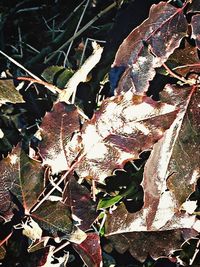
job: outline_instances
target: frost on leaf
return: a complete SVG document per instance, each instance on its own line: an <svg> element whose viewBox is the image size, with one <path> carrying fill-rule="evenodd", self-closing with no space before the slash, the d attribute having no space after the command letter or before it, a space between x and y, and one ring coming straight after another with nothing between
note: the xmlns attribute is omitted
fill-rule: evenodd
<svg viewBox="0 0 200 267"><path fill-rule="evenodd" d="M200 163L199 122L200 111L199 106L200 97L199 92L196 86L182 89L168 85L163 93L163 97L168 103L176 105L179 109L177 117L168 131L165 132L164 137L155 144L152 152L145 166L143 182L142 182L144 193L144 206L140 211L133 214L128 213L124 207L113 212L112 217L112 221L108 222L107 229L107 235L135 231L159 231L188 228L192 228L199 232L199 227L198 222L195 217L182 210L182 205L194 190L199 175ZM122 223L121 218L126 218Z"/></svg>
<svg viewBox="0 0 200 267"><path fill-rule="evenodd" d="M1 202L0 207L0 212L2 216L6 219L8 215L10 220L12 216L13 203L12 202L11 193L21 202L25 210L25 213L29 213L31 208L37 201L38 197L41 193L43 189L43 171L39 162L36 161L29 158L22 149L21 149L19 145L8 155L9 156L0 162L0 169L1 175L0 182L1 186L0 195Z"/></svg>
<svg viewBox="0 0 200 267"><path fill-rule="evenodd" d="M183 12L183 8L177 8L165 2L161 2L157 5L153 5L150 10L149 18L146 20L139 26L133 30L123 42L119 48L112 67L121 67L125 65L126 69L120 80L116 90L117 94L131 90L135 93L142 93L146 92L149 86L149 81L152 80L155 75L155 68L160 67L180 44L180 42L187 32L187 22Z"/></svg>
<svg viewBox="0 0 200 267"><path fill-rule="evenodd" d="M192 35L191 37L195 40L197 48L200 49L200 14L195 15L193 16L191 21L192 31Z"/></svg>
<svg viewBox="0 0 200 267"><path fill-rule="evenodd" d="M159 257L169 256L172 252L174 250L180 247L183 242L194 235L193 231L186 231L179 229L175 229L177 230L173 230L158 232L132 232L114 235L109 236L109 239L117 251L122 254L128 250L133 257L142 262L150 255L155 259Z"/></svg>
<svg viewBox="0 0 200 267"><path fill-rule="evenodd" d="M83 152L75 168L78 175L82 178L90 179L91 178L101 183L104 183L104 179L112 174L113 169L122 167L125 162L132 159L138 159L139 155L142 151L151 149L154 143L158 141L163 135L166 129L168 129L174 120L177 112L174 107L174 106L154 101L150 98L145 96L134 96L130 91L123 96L118 96L105 100L99 109L91 120L83 126L82 133L82 138Z"/></svg>
<svg viewBox="0 0 200 267"><path fill-rule="evenodd" d="M72 136L74 132L80 129L79 119L77 109L72 105L68 105L63 102L57 102L54 106L52 111L47 113L44 118L40 127L39 133L40 133L42 140L39 146L39 151L41 155L43 160L43 164L47 164L51 166L53 173L57 173L61 171L69 169L69 167L75 158L79 151L77 144L78 140L75 140L75 146L73 142L76 136L75 135L73 140Z"/></svg>

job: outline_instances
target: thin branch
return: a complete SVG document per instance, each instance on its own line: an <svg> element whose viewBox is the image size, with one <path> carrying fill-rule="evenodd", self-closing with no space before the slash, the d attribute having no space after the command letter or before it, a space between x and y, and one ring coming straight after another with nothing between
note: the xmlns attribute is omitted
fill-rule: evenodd
<svg viewBox="0 0 200 267"><path fill-rule="evenodd" d="M77 10L78 12L78 10L86 1L87 0L83 0L71 13L60 25L60 27L63 27L76 12Z"/></svg>
<svg viewBox="0 0 200 267"><path fill-rule="evenodd" d="M59 51L64 49L71 41L76 39L78 37L85 31L100 18L105 14L111 10L117 5L116 1L110 5L106 8L100 12L91 20L83 27L73 36L69 39L61 46L55 51L54 51L52 55L48 57L45 61L46 64L48 62L55 57L56 53L60 52Z"/></svg>
<svg viewBox="0 0 200 267"><path fill-rule="evenodd" d="M76 166L85 155L85 154L84 152L81 156L81 153L80 155L81 151L78 156L77 155L77 160L72 164L68 171L66 171L66 172L56 184L57 185L53 187L43 198L43 199L40 200L31 211L31 213L32 213L38 209L44 201L48 199L49 197L57 188L67 177L74 169ZM40 194L43 195L43 192Z"/></svg>
<svg viewBox="0 0 200 267"><path fill-rule="evenodd" d="M62 90L53 85L41 80L37 80L29 77L18 77L15 79L23 81L28 81L32 83L35 83L40 84L44 86L48 89L53 92L56 91L57 93L61 93L62 91Z"/></svg>
<svg viewBox="0 0 200 267"><path fill-rule="evenodd" d="M82 13L77 25L76 30L75 28L74 36L75 36L79 28L85 14L87 8L90 1L91 0L87 0L87 2ZM70 43L67 51L66 54L64 61L64 65L63 63L64 67L65 67L66 62L68 58L68 56L74 41L74 38Z"/></svg>
<svg viewBox="0 0 200 267"><path fill-rule="evenodd" d="M37 80L41 80L39 78L27 69L14 59L7 55L7 54L0 50L0 54L2 54L4 56L17 66L26 72L32 77Z"/></svg>
<svg viewBox="0 0 200 267"><path fill-rule="evenodd" d="M54 250L53 249L53 254L57 253L59 251L70 244L70 243L71 242L67 241L60 246Z"/></svg>
<svg viewBox="0 0 200 267"><path fill-rule="evenodd" d="M195 84L194 81L195 80L189 79L188 80L183 77L180 76L175 73L164 63L162 64L163 66L171 76L181 81L186 84L193 85Z"/></svg>

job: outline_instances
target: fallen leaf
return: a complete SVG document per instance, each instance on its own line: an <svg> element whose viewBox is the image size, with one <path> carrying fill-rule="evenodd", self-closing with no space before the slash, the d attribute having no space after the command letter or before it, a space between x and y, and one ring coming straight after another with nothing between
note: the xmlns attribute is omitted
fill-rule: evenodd
<svg viewBox="0 0 200 267"><path fill-rule="evenodd" d="M15 205L13 204L10 192L14 195L23 206L25 210L25 214L29 214L31 207L37 202L38 198L41 193L43 189L43 171L40 162L34 160L28 157L24 151L20 148L19 144L9 155L0 162L1 180L1 184L0 197L1 201L0 210L2 216L6 219L10 220L13 215L12 210Z"/></svg>
<svg viewBox="0 0 200 267"><path fill-rule="evenodd" d="M3 104L7 103L5 102L18 103L23 103L24 101L22 96L16 88L13 83L13 80L1 80L0 78L0 105Z"/></svg>
<svg viewBox="0 0 200 267"><path fill-rule="evenodd" d="M91 267L102 267L102 254L101 250L100 241L98 234L94 233L89 233L88 232L87 237L81 244L73 244L73 247L77 252L80 256L86 265L86 266Z"/></svg>
<svg viewBox="0 0 200 267"><path fill-rule="evenodd" d="M67 182L63 192L63 202L70 208L72 212L72 216L74 216L74 220L77 220L79 223L78 227L83 230L88 230L92 224L98 216L98 212L97 214L96 209L97 204L91 199L91 194L89 190L84 186L78 183L74 177L70 177L69 181Z"/></svg>
<svg viewBox="0 0 200 267"><path fill-rule="evenodd" d="M63 102L59 102L54 105L52 111L46 113L45 117L44 117L38 133L41 137L42 141L39 145L39 151L42 157L44 166L46 164L51 166L53 173L57 173L64 170L68 169L72 162L76 157L78 155L79 151L78 147L76 147L77 151L69 148L71 143L73 146L72 136L75 131L80 130L80 126L78 113L76 107L72 105L68 105Z"/></svg>
<svg viewBox="0 0 200 267"><path fill-rule="evenodd" d="M200 72L200 64L198 55L198 51L196 47L191 46L188 42L185 42L185 47L176 49L172 55L169 58L167 62L173 71L178 74L184 77L185 77L190 73L194 72L196 73Z"/></svg>
<svg viewBox="0 0 200 267"><path fill-rule="evenodd" d="M174 122L168 131L165 132L164 137L155 144L152 152L144 168L144 176L142 184L144 192L144 205L142 209L134 214L128 213L124 207L113 212L111 221L108 217L107 234L112 234L136 231L160 231L176 229L192 228L199 232L199 224L194 215L190 215L181 210L181 206L194 190L199 174L199 166L200 160L198 131L199 133L199 92L196 86L182 89L168 85L165 89L163 97L171 104L176 105L180 110Z"/></svg>
<svg viewBox="0 0 200 267"><path fill-rule="evenodd" d="M142 151L151 149L154 143L158 141L163 135L165 130L168 129L175 118L177 112L172 105L167 105L163 103L154 101L150 98L145 96L138 96L134 95L130 92L128 92L123 96L119 96L113 97L104 101L100 108L95 114L92 119L83 126L82 133L82 141L83 149L82 154L75 167L75 170L81 178L92 179L104 184L104 179L112 174L112 171L117 168L122 168L125 162L134 159L138 159L139 155Z"/></svg>
<svg viewBox="0 0 200 267"><path fill-rule="evenodd" d="M177 8L165 2L160 2L160 3L151 7L149 17L139 26L132 31L120 46L117 53L112 67L121 67L125 65L126 69L119 82L116 91L117 95L130 90L135 93L142 94L148 90L149 85L149 81L151 81L155 75L155 68L160 67L180 44L181 40L187 33L187 22L183 13L184 7L180 8Z"/></svg>
<svg viewBox="0 0 200 267"><path fill-rule="evenodd" d="M166 231L158 232L132 232L120 234L112 235L108 236L108 238L112 243L114 247L119 253L124 254L128 250L132 256L142 262L146 259L149 254L155 259L161 257L168 256L176 249L180 247L185 240L184 234L184 230L178 229ZM194 235L194 231L191 231L190 236Z"/></svg>

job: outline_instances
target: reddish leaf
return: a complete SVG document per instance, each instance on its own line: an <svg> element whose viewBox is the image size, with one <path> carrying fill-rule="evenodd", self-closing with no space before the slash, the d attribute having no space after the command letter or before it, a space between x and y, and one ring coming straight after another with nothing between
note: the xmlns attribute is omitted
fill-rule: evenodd
<svg viewBox="0 0 200 267"><path fill-rule="evenodd" d="M191 21L192 31L192 35L191 37L195 40L197 48L200 49L200 14L195 15L193 16Z"/></svg>
<svg viewBox="0 0 200 267"><path fill-rule="evenodd" d="M199 224L194 215L190 215L185 212L180 210L181 205L185 202L187 198L194 190L195 185L199 175L200 164L199 143L199 101L200 96L196 87L190 88L174 88L171 86L167 86L165 91L166 97L170 103L176 104L180 109L177 117L170 129L166 132L164 136L154 147L150 157L147 162L144 173L144 179L142 183L144 192L144 205L142 210L133 214L129 214L124 207L113 212L112 217L112 221L108 219L107 233L109 234L133 231L159 231L183 228L193 228L198 231L199 229ZM126 220L120 219L125 217Z"/></svg>
<svg viewBox="0 0 200 267"><path fill-rule="evenodd" d="M39 150L43 159L43 163L51 166L54 173L62 171L67 170L78 153L79 150L77 146L78 151L74 151L70 147L70 143L73 133L80 128L78 113L76 108L72 105L68 105L62 102L57 102L54 106L52 111L47 113L44 118L40 127L40 133L42 138L42 142L39 146Z"/></svg>
<svg viewBox="0 0 200 267"><path fill-rule="evenodd" d="M113 169L122 167L125 162L131 159L137 159L142 151L150 149L163 135L165 130L168 129L176 116L177 111L175 111L173 106L158 102L153 101L151 98L144 96L133 96L131 92L130 92L122 96L113 97L104 101L100 109L95 114L91 121L85 124L82 131L82 135L83 153L76 165L75 170L81 178L91 178L101 183L104 183L104 179L112 174Z"/></svg>
<svg viewBox="0 0 200 267"><path fill-rule="evenodd" d="M194 231L190 231L189 233L185 233L185 231L180 229L165 231L159 233L157 232L133 232L121 234L112 235L107 238L111 241L117 251L122 254L129 250L129 251L133 257L143 262L147 257L149 255L155 259L159 258L157 257L169 256L172 251L180 247L183 242L191 236L194 236Z"/></svg>
<svg viewBox="0 0 200 267"><path fill-rule="evenodd" d="M178 74L184 77L186 77L189 73L194 72L198 73L199 71L200 73L200 63L198 55L198 51L196 47L191 46L188 42L185 42L185 47L176 49L173 54L169 57L168 63L171 65L172 65L172 70L176 72Z"/></svg>
<svg viewBox="0 0 200 267"><path fill-rule="evenodd" d="M67 183L64 190L63 195L63 200L65 204L71 208L72 214L76 216L73 220L80 220L80 223L79 228L82 230L88 230L93 222L94 222L98 215L97 211L96 213L96 208L97 204L96 203L92 201L90 192L86 187L79 184L74 177L71 177Z"/></svg>
<svg viewBox="0 0 200 267"><path fill-rule="evenodd" d="M170 151L171 155L168 154L166 165L168 167L166 171L165 178L168 173L169 177L167 183L168 188L173 192L174 198L176 202L177 207L181 207L180 206L194 190L197 181L200 176L200 140L199 136L200 126L199 122L200 114L200 109L199 105L200 101L200 96L199 89L195 86L189 90L190 93L185 104L182 104L180 114L177 119L174 123L173 135L175 136L174 143L169 146ZM171 92L170 96L173 97L177 94L180 94L179 89L174 89L174 92ZM167 133L166 136L163 140L164 144L167 137L168 139ZM181 187L181 190L178 190L178 187ZM178 125L178 131L176 128ZM178 122L178 118L180 119Z"/></svg>
<svg viewBox="0 0 200 267"><path fill-rule="evenodd" d="M146 92L149 86L149 81L152 80L155 75L155 68L162 65L179 45L181 40L187 34L187 22L183 12L184 7L182 8L177 8L165 2L161 2L157 5L153 5L150 10L149 18L131 32L121 45L116 55L113 67L125 66L127 69L120 79L117 90L117 94L131 90L134 92L141 93ZM148 50L151 49L151 52Z"/></svg>
<svg viewBox="0 0 200 267"><path fill-rule="evenodd" d="M43 189L43 171L41 168L41 164L38 162L29 158L22 149L21 150L19 144L8 156L7 158L3 159L0 163L0 171L2 175L1 178L1 185L0 198L2 201L0 206L2 215L6 217L4 218L10 220L12 216L12 210L13 206L9 191L18 198L18 199L22 204L25 210L25 213L28 214L31 208L36 202Z"/></svg>
<svg viewBox="0 0 200 267"><path fill-rule="evenodd" d="M83 260L85 264L89 267L101 267L102 265L102 258L101 251L100 240L98 234L94 233L89 233L88 232L87 237L81 244L73 244L74 249L75 249Z"/></svg>

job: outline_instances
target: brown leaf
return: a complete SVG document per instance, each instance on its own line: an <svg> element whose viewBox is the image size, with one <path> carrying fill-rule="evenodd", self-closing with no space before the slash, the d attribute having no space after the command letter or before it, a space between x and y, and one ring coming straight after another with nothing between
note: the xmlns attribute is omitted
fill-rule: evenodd
<svg viewBox="0 0 200 267"><path fill-rule="evenodd" d="M39 226L48 231L56 236L56 235L58 231L62 232L66 234L70 234L73 230L73 225L71 217L71 213L69 209L68 209L66 205L58 201L52 201L46 200L35 212L31 213L31 217L39 224Z"/></svg>
<svg viewBox="0 0 200 267"><path fill-rule="evenodd" d="M196 87L183 88L183 89L167 86L165 90L165 99L168 99L170 104L175 104L180 110L174 122L170 128L165 134L163 138L154 145L153 150L145 166L143 182L142 182L144 193L144 205L141 211L129 215L125 208L118 209L112 213L112 221L108 222L107 231L108 234L119 233L133 231L161 231L182 228L190 228L199 229L199 225L194 215L192 216L180 210L181 205L194 190L195 185L199 175L199 166L200 162L199 147L199 109L198 105L199 101L199 93Z"/></svg>
<svg viewBox="0 0 200 267"><path fill-rule="evenodd" d="M87 237L81 244L73 244L74 249L75 249L83 260L87 267L101 267L102 265L102 259L100 241L98 234L94 233L89 233L88 232Z"/></svg>
<svg viewBox="0 0 200 267"><path fill-rule="evenodd" d="M170 4L161 1L158 5L153 5L150 10L149 18L146 20L139 26L133 30L123 42L119 48L112 67L118 67L125 66L126 70L119 81L118 87L116 90L117 94L130 90L142 94L147 91L149 85L149 81L152 80L155 75L155 68L160 67L180 44L181 39L186 36L187 30L187 22L183 12L184 6L181 8L176 8Z"/></svg>
<svg viewBox="0 0 200 267"><path fill-rule="evenodd" d="M22 96L19 92L15 87L12 80L0 80L0 104L3 104L7 102L16 103L23 103L24 101Z"/></svg>
<svg viewBox="0 0 200 267"><path fill-rule="evenodd" d="M40 163L34 160L30 159L20 147L19 144L8 156L0 162L1 182L0 198L2 201L0 206L1 210L0 211L3 217L9 217L8 220L11 219L13 206L12 200L10 196L10 192L21 202L25 210L25 213L28 215L31 208L36 202L43 189L43 171Z"/></svg>
<svg viewBox="0 0 200 267"><path fill-rule="evenodd" d="M200 72L200 63L198 55L198 51L196 47L191 46L188 42L185 42L185 47L176 49L172 55L169 58L168 62L171 64L172 64L172 70L178 74L184 77L190 73L192 72L196 72L196 73Z"/></svg>
<svg viewBox="0 0 200 267"><path fill-rule="evenodd" d="M75 215L77 220L80 220L80 223L79 228L84 231L89 229L91 225L95 220L97 218L98 214L96 210L97 203L93 202L91 198L91 194L89 190L86 187L79 184L74 177L70 177L70 178L66 185L64 189L63 196L63 201L70 209L71 207L72 214Z"/></svg>
<svg viewBox="0 0 200 267"><path fill-rule="evenodd" d="M68 105L63 102L59 102L54 105L52 112L47 112L44 118L40 127L39 133L41 134L42 140L39 146L39 150L41 155L43 159L43 164L47 164L51 166L53 173L59 172L68 169L72 162L75 158L79 151L78 145L74 151L70 146L70 144L73 145L72 135L75 131L80 130L79 118L77 110L74 105Z"/></svg>
<svg viewBox="0 0 200 267"><path fill-rule="evenodd" d="M165 130L169 128L175 117L177 112L172 105L167 105L163 103L154 101L150 98L145 96L138 96L134 95L130 92L129 92L123 96L118 96L105 100L100 108L95 114L91 121L90 121L83 126L82 135L83 152L75 168L75 170L81 178L93 179L101 183L104 183L104 179L112 174L113 169L122 167L125 162L132 159L138 159L141 152L152 148L153 144L159 140L163 135Z"/></svg>
<svg viewBox="0 0 200 267"><path fill-rule="evenodd" d="M185 235L185 231L180 229L175 230L166 231L158 232L133 232L121 234L113 235L109 236L108 238L112 243L114 247L120 254L124 254L128 249L132 256L142 262L146 259L149 254L155 259L159 257L169 256L172 251L179 248L186 239ZM187 237L194 236L194 231L187 234Z"/></svg>

